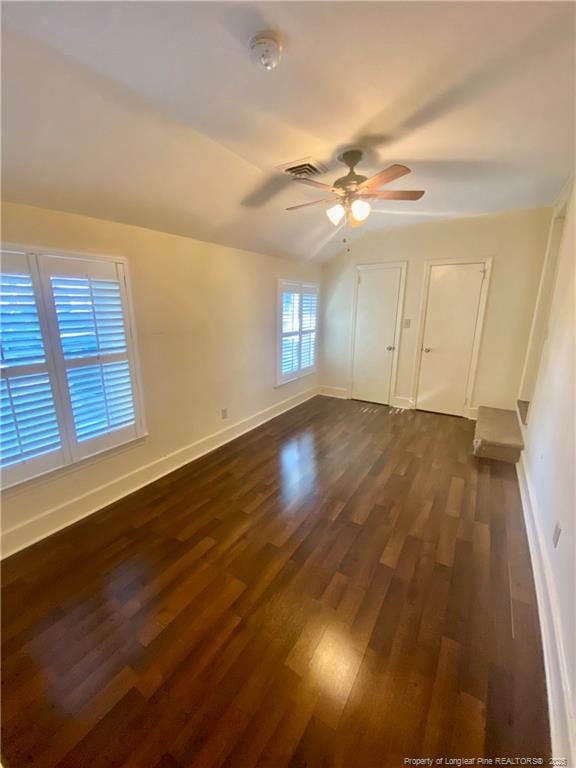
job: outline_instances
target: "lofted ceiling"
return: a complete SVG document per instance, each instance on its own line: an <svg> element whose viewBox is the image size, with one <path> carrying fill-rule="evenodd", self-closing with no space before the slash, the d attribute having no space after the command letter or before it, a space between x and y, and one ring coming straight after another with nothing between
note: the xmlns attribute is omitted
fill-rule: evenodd
<svg viewBox="0 0 576 768"><path fill-rule="evenodd" d="M304 260L323 260L339 249L342 236L355 237L367 228L385 228L423 221L552 204L572 172L574 124L574 4L539 2L44 2L3 2L2 57L2 163L3 199L134 224L279 256ZM368 175L393 162L405 163L414 172L389 187L427 190L418 203L376 203L368 221L358 230L334 229L319 206L290 213L284 208L323 196L276 171L279 165L311 156L329 168L320 180L332 180L345 170L335 161L339 150L350 144L365 146L369 154L357 171ZM277 29L285 46L279 69L269 73L251 63L247 44L254 32Z"/></svg>

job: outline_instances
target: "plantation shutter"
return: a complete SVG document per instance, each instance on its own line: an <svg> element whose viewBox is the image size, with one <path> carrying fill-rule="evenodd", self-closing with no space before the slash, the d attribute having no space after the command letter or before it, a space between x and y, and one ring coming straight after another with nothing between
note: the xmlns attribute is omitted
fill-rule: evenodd
<svg viewBox="0 0 576 768"><path fill-rule="evenodd" d="M279 294L280 300L279 368L278 377L280 383L291 380L314 370L316 365L316 349L318 298L318 289L316 285L281 281Z"/></svg>
<svg viewBox="0 0 576 768"><path fill-rule="evenodd" d="M318 297L317 292L313 286L311 287L304 286L302 294L301 349L301 356L300 361L301 369L305 370L314 367L316 363L316 332L318 301Z"/></svg>
<svg viewBox="0 0 576 768"><path fill-rule="evenodd" d="M281 338L281 377L286 378L298 372L299 368L300 352L300 292L289 285L282 293L282 316L281 321L282 325Z"/></svg>
<svg viewBox="0 0 576 768"><path fill-rule="evenodd" d="M67 401L67 430L71 438L71 448L74 458L79 459L126 442L139 436L135 409L134 374L125 307L125 288L121 264L113 262L43 255L39 257L40 270L49 305L49 319L52 323L52 335L59 339L55 354L60 383Z"/></svg>
<svg viewBox="0 0 576 768"><path fill-rule="evenodd" d="M0 339L1 361L0 400L0 459L5 486L16 483L34 474L40 474L63 465L66 460L59 423L57 402L53 386L53 369L45 343L39 308L39 284L34 262L26 254L3 251L0 276Z"/></svg>

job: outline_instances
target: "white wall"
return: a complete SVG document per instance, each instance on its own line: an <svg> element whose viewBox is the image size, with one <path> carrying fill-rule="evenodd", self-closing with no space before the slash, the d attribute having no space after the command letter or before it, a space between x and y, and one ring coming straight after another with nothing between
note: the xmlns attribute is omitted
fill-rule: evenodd
<svg viewBox="0 0 576 768"><path fill-rule="evenodd" d="M553 744L556 757L566 757L569 765L576 765L576 712L574 708L576 693L576 497L575 489L576 465L575 440L576 425L575 332L576 325L575 302L576 292L574 231L576 226L573 194L568 206L559 252L549 316L537 379L524 433L525 447L519 470L538 592L540 612L547 665ZM556 523L562 528L558 548L554 548L552 538Z"/></svg>
<svg viewBox="0 0 576 768"><path fill-rule="evenodd" d="M275 382L277 278L318 280L319 268L122 224L8 203L2 209L2 238L8 243L81 252L125 256L129 263L142 374L148 438L8 490L3 495L3 534L4 554L19 548L118 498L230 437L306 397L318 385L316 374L276 388ZM214 433L250 418L221 436ZM222 407L228 407L229 421L221 421Z"/></svg>
<svg viewBox="0 0 576 768"><path fill-rule="evenodd" d="M413 396L413 382L418 325L425 261L447 258L471 257L481 259L492 256L493 264L483 337L479 358L473 403L513 409L516 401L547 237L551 210L539 209L511 213L431 223L385 231L368 231L364 237L352 243L350 254L342 253L324 267L324 362L322 383L329 392L346 394L351 386L353 328L352 324L355 264L395 261L408 261L404 316L412 321L410 329L402 330L394 404L406 405Z"/></svg>

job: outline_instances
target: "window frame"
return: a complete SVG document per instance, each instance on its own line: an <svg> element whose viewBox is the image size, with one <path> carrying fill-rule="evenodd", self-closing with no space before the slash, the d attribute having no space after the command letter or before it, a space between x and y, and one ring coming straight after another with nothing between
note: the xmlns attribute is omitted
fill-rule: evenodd
<svg viewBox="0 0 576 768"><path fill-rule="evenodd" d="M280 277L277 282L276 333L276 386L278 387L316 373L318 369L320 299L320 283L298 280L293 280ZM283 332L282 326L283 304L283 294L286 292L300 293L301 298L304 293L313 293L317 296L316 315L316 321L314 330L315 336L315 348L314 365L283 376L282 371L282 340L284 335L296 335L296 332ZM299 316L299 329L297 333L299 338L299 364L301 359L302 336L313 331L302 331L302 299L300 299Z"/></svg>
<svg viewBox="0 0 576 768"><path fill-rule="evenodd" d="M1 251L23 260L29 270L34 288L46 360L45 364L51 384L61 441L61 449L53 453L62 454L62 460L55 465L50 453L19 462L1 469L2 488L6 489L44 475L67 469L89 459L115 450L140 440L148 435L145 417L140 360L137 342L129 266L126 257L62 250L2 242ZM67 383L63 375L66 370L57 359L62 356L60 333L57 325L49 275L41 269L41 261L44 256L62 260L96 262L115 265L117 271L125 325L126 341L126 359L130 370L134 411L134 429L111 445L109 438L116 430L91 438L83 447L76 437ZM119 427L118 434L126 428Z"/></svg>

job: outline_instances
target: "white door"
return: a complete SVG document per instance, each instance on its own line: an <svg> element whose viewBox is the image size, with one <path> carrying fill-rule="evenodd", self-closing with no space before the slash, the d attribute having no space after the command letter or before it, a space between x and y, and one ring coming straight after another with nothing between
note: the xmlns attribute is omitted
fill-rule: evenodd
<svg viewBox="0 0 576 768"><path fill-rule="evenodd" d="M466 406L466 395L479 310L485 267L483 263L459 264L436 265L431 267L426 308L416 405L418 409L454 415L464 415Z"/></svg>
<svg viewBox="0 0 576 768"><path fill-rule="evenodd" d="M382 267L359 270L359 278L357 298L353 376L353 398L377 403L388 404L390 399L391 378L395 353L395 346L396 327L401 277L401 268L397 266L389 267L383 265Z"/></svg>

